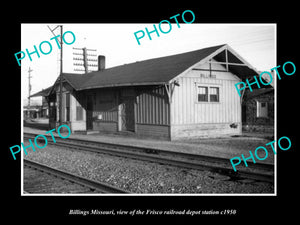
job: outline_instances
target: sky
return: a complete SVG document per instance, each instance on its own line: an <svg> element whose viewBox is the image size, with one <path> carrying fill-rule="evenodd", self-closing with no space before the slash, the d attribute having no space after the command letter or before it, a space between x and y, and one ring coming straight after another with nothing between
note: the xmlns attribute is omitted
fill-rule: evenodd
<svg viewBox="0 0 300 225"><path fill-rule="evenodd" d="M21 62L22 99L28 98L28 74L29 66L32 71L31 74L31 95L52 85L58 77L60 69L60 52L54 40L50 40L53 36L48 26L53 29L58 25L63 25L63 32L70 31L74 33L76 39L72 45L63 44L63 72L75 73L73 64L73 53L76 52L73 48L81 48L85 47L97 50L97 55L104 55L106 58L106 68L108 68L128 63L182 53L216 45L227 44L233 48L236 52L259 71L267 71L276 66L276 24L203 24L199 23L185 24L181 24L179 29L176 23L172 23L172 28L170 32L166 34L159 32L160 36L158 37L155 32L151 34L152 40L149 40L147 33L140 41L140 46L133 34L142 29L146 34L145 29L147 27L149 31L153 30L153 24L144 24L140 23L134 24L115 24L111 23L107 24L21 24L21 51L25 52L27 48L29 52L34 52L34 45L39 49L40 42L49 41L52 46L52 52L47 55L40 54L40 58L35 54L31 54L32 60L31 62L27 54ZM67 42L71 42L73 37L69 34L65 34L65 38ZM47 44L42 44L44 52L50 51ZM162 30L168 30L168 25L163 23ZM40 101L41 98L32 98L31 101ZM56 35L60 34L59 28L54 31ZM16 66L18 66L17 59Z"/></svg>

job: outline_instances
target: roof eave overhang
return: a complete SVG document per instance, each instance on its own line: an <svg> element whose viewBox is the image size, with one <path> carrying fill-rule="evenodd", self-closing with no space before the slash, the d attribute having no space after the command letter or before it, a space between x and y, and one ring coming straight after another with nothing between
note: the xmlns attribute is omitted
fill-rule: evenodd
<svg viewBox="0 0 300 225"><path fill-rule="evenodd" d="M51 95L54 90L56 85L59 84L60 76L58 76L58 77L54 83L52 87L47 96ZM66 82L75 90L77 90L77 88L75 88L75 87L64 75L62 81L63 83Z"/></svg>
<svg viewBox="0 0 300 225"><path fill-rule="evenodd" d="M159 85L163 85L168 83L168 80L167 82L163 81L164 82L147 82L131 83L114 84L101 85L93 86L89 86L81 88L78 88L75 90L79 91L91 89L105 88L114 87L120 87L137 86L146 86Z"/></svg>

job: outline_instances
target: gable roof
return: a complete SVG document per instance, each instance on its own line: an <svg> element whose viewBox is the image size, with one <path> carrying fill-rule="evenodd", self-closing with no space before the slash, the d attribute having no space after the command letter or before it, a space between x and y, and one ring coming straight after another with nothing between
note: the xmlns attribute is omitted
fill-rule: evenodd
<svg viewBox="0 0 300 225"><path fill-rule="evenodd" d="M48 96L50 93L52 89L52 86L49 87L45 89L42 89L42 90L32 95L29 96L31 97L36 97L41 96L45 97L43 96Z"/></svg>
<svg viewBox="0 0 300 225"><path fill-rule="evenodd" d="M225 45L220 45L190 52L180 54L157 58L137 62L114 67L100 71L93 72L86 74L75 74L65 73L64 77L76 90L80 90L94 88L118 86L141 85L149 85L162 84L166 83L173 78L181 73L189 67L190 67L217 50L217 49Z"/></svg>
<svg viewBox="0 0 300 225"><path fill-rule="evenodd" d="M189 69L197 63L202 62L204 63L213 58L221 62L226 62L225 48L228 53L228 62L232 62L232 65L227 65L229 70L242 79L246 78L250 76L254 76L258 74L257 70L254 68L226 44L209 47L189 52L168 56L140 61L133 63L126 64L106 69L85 74L63 73L63 79L67 81L75 90L83 90L88 89L121 86L153 85L166 84L185 71Z"/></svg>
<svg viewBox="0 0 300 225"><path fill-rule="evenodd" d="M244 99L246 100L254 98L258 96L260 96L270 93L274 95L274 88L270 86L269 88L262 88L258 89L254 89L253 88L252 93L248 88L244 95Z"/></svg>

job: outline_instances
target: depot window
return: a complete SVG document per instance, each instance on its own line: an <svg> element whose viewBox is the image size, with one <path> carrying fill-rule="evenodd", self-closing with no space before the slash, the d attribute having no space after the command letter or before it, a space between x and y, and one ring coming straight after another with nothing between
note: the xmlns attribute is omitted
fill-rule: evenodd
<svg viewBox="0 0 300 225"><path fill-rule="evenodd" d="M210 96L209 94L210 98L210 102L219 102L219 88L217 87L211 87L209 88L210 92Z"/></svg>
<svg viewBox="0 0 300 225"><path fill-rule="evenodd" d="M197 101L200 102L219 102L220 100L219 91L219 87L207 86L198 86L197 89Z"/></svg>
<svg viewBox="0 0 300 225"><path fill-rule="evenodd" d="M208 102L208 87L199 86L198 89L198 102Z"/></svg>

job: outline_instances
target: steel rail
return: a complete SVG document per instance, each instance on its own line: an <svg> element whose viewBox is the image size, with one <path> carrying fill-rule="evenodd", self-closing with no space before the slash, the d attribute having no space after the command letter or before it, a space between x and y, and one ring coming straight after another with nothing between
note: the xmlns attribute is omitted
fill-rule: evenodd
<svg viewBox="0 0 300 225"><path fill-rule="evenodd" d="M149 161L154 163L158 163L181 167L190 169L203 170L214 172L228 176L234 179L250 179L268 182L274 182L274 176L269 174L256 173L252 172L240 171L234 172L232 168L227 168L214 165L209 162L197 161L193 161L175 158L166 157L166 156L141 153L122 150L112 149L108 149L91 146L85 146L80 144L68 143L64 143L59 141L55 143L63 147L73 148L80 148L78 149L91 152L102 153L117 156L135 159L138 160Z"/></svg>
<svg viewBox="0 0 300 225"><path fill-rule="evenodd" d="M70 181L90 188L90 189L94 189L99 191L103 193L130 193L125 190L115 187L106 183L96 181L85 178L81 176L76 175L57 169L51 167L40 163L35 162L30 160L24 159L24 165L51 174Z"/></svg>
<svg viewBox="0 0 300 225"><path fill-rule="evenodd" d="M184 153L180 154L175 153L174 155L181 156L189 157L189 159L180 158L172 157L174 153L170 151L168 156L164 155L160 155L161 151L154 148L152 153L147 147L147 153L143 152L133 151L129 150L132 146L125 146L125 149L120 149L124 145L114 144L110 144L107 146L98 146L86 145L86 143L96 143L98 142L83 140L73 139L72 141L67 139L61 140L56 138L56 143L48 140L48 143L63 147L71 148L73 150L78 149L90 152L100 153L139 160L147 161L191 169L204 170L214 172L228 176L233 180L244 179L249 179L267 182L274 182L274 174L258 173L238 170L237 172L234 172L232 168L219 166L221 162L228 165L228 159L213 157L200 156L194 154L192 155ZM85 144L74 143L74 141L84 142ZM192 156L196 156L196 157L191 160ZM166 151L163 151L165 155ZM137 147L132 147L134 149Z"/></svg>

